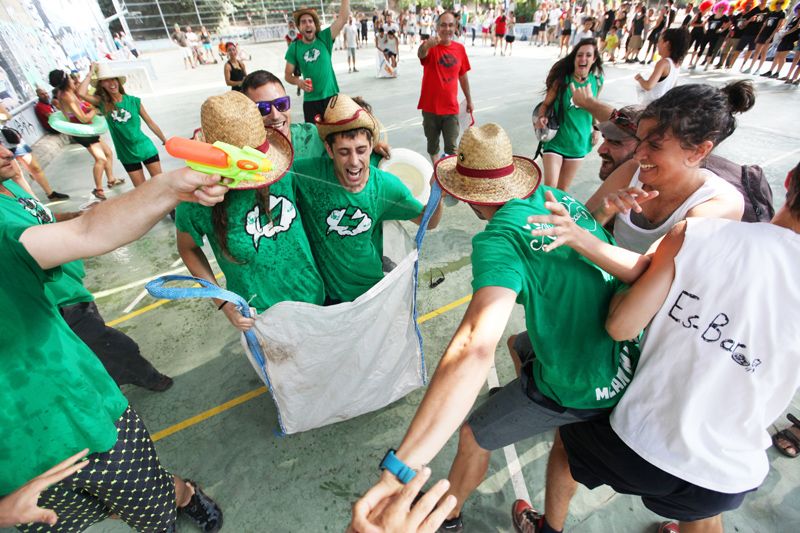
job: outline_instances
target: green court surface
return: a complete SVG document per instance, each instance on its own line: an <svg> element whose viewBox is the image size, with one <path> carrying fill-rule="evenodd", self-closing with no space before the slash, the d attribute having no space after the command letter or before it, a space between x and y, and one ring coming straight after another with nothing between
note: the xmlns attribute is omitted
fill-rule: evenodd
<svg viewBox="0 0 800 533"><path fill-rule="evenodd" d="M157 394L127 385L123 390L152 432L163 464L176 474L192 478L219 502L225 514L225 532L344 531L353 501L378 479L377 465L387 448L397 446L424 393L423 388L379 411L319 429L285 437L278 436L276 410L243 353L237 333L209 301L160 302L142 293L145 280L181 268L172 223L167 217L140 240L104 256L87 260L87 285L97 296L102 315L139 343L144 355L176 381L172 390ZM421 256L418 303L427 364L430 376L464 312L471 282L471 238L483 225L465 205L447 208L439 228L428 233ZM533 48L517 42L513 57L492 57L490 49L468 47L472 68L470 78L478 123L497 122L507 130L518 154L531 156L536 148L530 122L531 109L543 96L544 80L556 50ZM738 131L717 150L738 162L762 164L779 204L783 198L783 177L800 158L800 91L754 77L758 91L756 107L741 117ZM414 53L403 46L398 79L375 79L374 49L358 50L360 73L347 74L345 53L337 50L334 61L342 93L364 96L388 130L390 145L425 152L420 113L416 108L422 72ZM545 465L552 437L549 433L493 454L489 475L465 508L467 532L512 531L508 510L516 497L527 494L536 506L543 506ZM178 50L149 54L158 71L154 94L141 96L149 112L168 136L189 136L199 124L199 108L205 97L225 91L221 63L184 71ZM741 509L724 516L728 532L800 532L800 465L770 450L771 472L761 488L748 497ZM575 532L653 531L660 518L645 509L637 498L615 494L606 488L591 491L581 488L573 502L567 528ZM72 143L45 169L55 188L74 197L50 206L56 211L76 210L92 189L90 155L81 147ZM635 102L633 76L645 67L608 66L603 98L619 105ZM263 68L282 74L284 43L246 46L252 57L247 70ZM523 329L522 308L516 310L496 354L496 373L500 383L511 381L513 373L504 338ZM571 192L582 201L597 187L599 160L594 152L585 160ZM446 476L457 442L453 437L431 464L434 478ZM683 72L679 83L722 83L736 78L732 74L699 72L691 76ZM128 530L120 521L108 520L89 529L94 533ZM302 120L301 102L292 90L294 120ZM165 170L181 164L161 151ZM441 271L446 281L431 289L430 283ZM180 521L178 531L193 531L191 524ZM669 394L670 382L652 394ZM120 164L115 162L118 177L125 174ZM792 410L797 414L800 402L795 400Z"/></svg>

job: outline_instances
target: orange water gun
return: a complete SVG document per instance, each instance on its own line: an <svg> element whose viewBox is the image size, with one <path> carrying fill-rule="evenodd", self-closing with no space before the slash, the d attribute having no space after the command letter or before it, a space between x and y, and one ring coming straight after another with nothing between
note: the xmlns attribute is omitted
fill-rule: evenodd
<svg viewBox="0 0 800 533"><path fill-rule="evenodd" d="M264 174L273 170L273 164L262 152L251 147L238 147L219 141L211 144L179 137L172 137L166 142L165 147L168 153L174 157L184 159L187 165L194 170L208 174L217 174L228 179L226 186L232 189L247 189L265 187L276 181L267 179Z"/></svg>

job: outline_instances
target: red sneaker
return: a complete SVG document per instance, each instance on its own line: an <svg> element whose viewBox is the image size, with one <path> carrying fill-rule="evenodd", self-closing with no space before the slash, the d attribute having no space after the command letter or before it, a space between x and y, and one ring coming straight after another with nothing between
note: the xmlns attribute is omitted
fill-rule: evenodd
<svg viewBox="0 0 800 533"><path fill-rule="evenodd" d="M659 525L658 533L679 533L679 525L674 522L664 522Z"/></svg>
<svg viewBox="0 0 800 533"><path fill-rule="evenodd" d="M534 509L531 506L527 501L519 499L515 501L512 507L512 522L517 533L537 533L541 530L544 520L544 516Z"/></svg>

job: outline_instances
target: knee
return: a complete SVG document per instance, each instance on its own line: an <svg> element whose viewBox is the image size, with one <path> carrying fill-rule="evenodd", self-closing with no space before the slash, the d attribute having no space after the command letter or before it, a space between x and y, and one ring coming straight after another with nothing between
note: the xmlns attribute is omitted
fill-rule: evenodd
<svg viewBox="0 0 800 533"><path fill-rule="evenodd" d="M510 336L507 341L507 345L508 349L512 354L515 352L514 347L515 344L517 339L517 335L516 334Z"/></svg>
<svg viewBox="0 0 800 533"><path fill-rule="evenodd" d="M472 430L468 422L465 422L461 427L459 431L459 444L458 442L459 453L466 453L470 454L483 453L489 453L485 450L478 443Z"/></svg>

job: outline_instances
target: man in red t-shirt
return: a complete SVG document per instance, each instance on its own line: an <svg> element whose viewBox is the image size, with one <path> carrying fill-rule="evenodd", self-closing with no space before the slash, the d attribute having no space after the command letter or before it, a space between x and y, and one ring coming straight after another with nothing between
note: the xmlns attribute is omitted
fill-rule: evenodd
<svg viewBox="0 0 800 533"><path fill-rule="evenodd" d="M424 132L427 140L427 151L433 162L438 160L440 134L444 136L444 152L449 155L455 154L459 133L458 115L459 111L458 94L459 83L466 98L467 112L472 113L473 109L467 73L471 68L463 45L453 40L456 27L456 17L452 12L446 11L439 17L436 27L436 34L424 42L418 49L418 56L423 67L423 77L418 109L422 110Z"/></svg>
<svg viewBox="0 0 800 533"><path fill-rule="evenodd" d="M36 93L38 97L38 102L35 104L34 109L35 114L41 125L46 131L57 134L58 132L50 126L48 120L50 115L56 110L50 101L50 96L47 91L39 87L36 88Z"/></svg>
<svg viewBox="0 0 800 533"><path fill-rule="evenodd" d="M496 55L497 47L499 46L501 50L501 55L503 55L502 47L502 43L507 29L507 20L505 15L501 9L499 16L495 19L494 24L494 55Z"/></svg>

